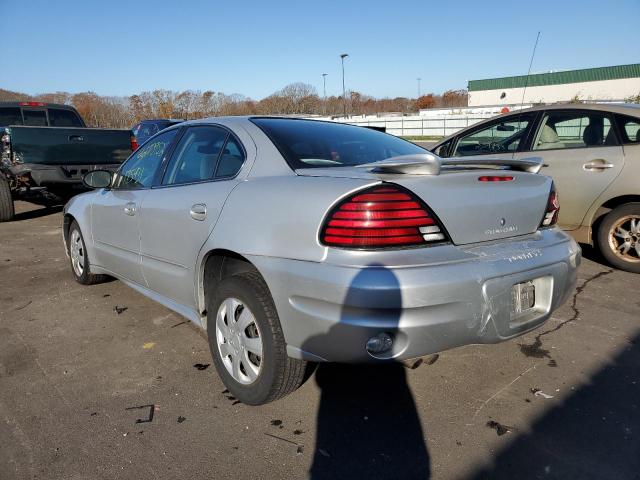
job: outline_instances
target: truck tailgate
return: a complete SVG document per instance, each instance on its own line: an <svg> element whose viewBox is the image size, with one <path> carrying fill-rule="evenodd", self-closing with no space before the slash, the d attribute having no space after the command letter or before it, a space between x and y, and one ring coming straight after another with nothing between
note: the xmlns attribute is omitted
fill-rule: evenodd
<svg viewBox="0 0 640 480"><path fill-rule="evenodd" d="M122 163L131 153L130 137L131 133L127 130L87 128L36 127L18 126L9 127L12 149L16 163L50 165L110 165Z"/></svg>

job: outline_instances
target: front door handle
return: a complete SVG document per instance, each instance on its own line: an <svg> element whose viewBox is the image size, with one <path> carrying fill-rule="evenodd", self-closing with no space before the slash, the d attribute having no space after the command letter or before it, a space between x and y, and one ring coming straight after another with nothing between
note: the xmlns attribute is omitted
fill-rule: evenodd
<svg viewBox="0 0 640 480"><path fill-rule="evenodd" d="M128 202L124 207L124 213L130 216L134 216L136 212L136 207L135 203L131 202Z"/></svg>
<svg viewBox="0 0 640 480"><path fill-rule="evenodd" d="M583 167L586 170L601 170L613 168L616 165L609 163L608 164L605 160L601 159L598 159L584 164Z"/></svg>
<svg viewBox="0 0 640 480"><path fill-rule="evenodd" d="M205 220L207 212L207 209L206 204L193 204L190 210L190 216L195 220L201 221Z"/></svg>

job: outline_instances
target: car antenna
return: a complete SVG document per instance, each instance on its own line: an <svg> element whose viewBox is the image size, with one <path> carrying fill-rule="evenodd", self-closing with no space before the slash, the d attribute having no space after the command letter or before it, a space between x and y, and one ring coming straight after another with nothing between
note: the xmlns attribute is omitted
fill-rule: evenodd
<svg viewBox="0 0 640 480"><path fill-rule="evenodd" d="M539 40L542 31L538 31L530 60L530 62L523 90L519 112L518 117L517 124L519 129L522 113L526 91L529 81L532 66L536 51Z"/></svg>
<svg viewBox="0 0 640 480"><path fill-rule="evenodd" d="M520 110L522 110L524 102L526 90L528 86L529 78L530 78L531 70L537 47L539 40L541 32L539 30L537 33L536 39L532 53L530 61L529 67L525 81L525 85L524 85L520 108Z"/></svg>

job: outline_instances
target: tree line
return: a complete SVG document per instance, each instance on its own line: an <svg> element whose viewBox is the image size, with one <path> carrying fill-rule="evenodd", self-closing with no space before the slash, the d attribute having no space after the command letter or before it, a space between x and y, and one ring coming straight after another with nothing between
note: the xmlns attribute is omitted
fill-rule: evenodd
<svg viewBox="0 0 640 480"><path fill-rule="evenodd" d="M162 89L142 92L128 97L104 96L91 92L74 93L60 92L32 95L0 89L0 101L38 101L71 105L75 107L90 127L129 128L142 119L165 118L195 119L213 116L234 115L291 115L295 114L306 115L341 116L346 109L347 115L366 115L390 112L405 114L415 113L420 108L454 107L467 106L467 92L463 90L451 90L439 95L430 93L417 98L398 97L394 98L375 98L353 90L346 93L346 103L341 96L321 97L312 85L296 82L258 101L238 94L229 95L221 92L185 90L180 92Z"/></svg>

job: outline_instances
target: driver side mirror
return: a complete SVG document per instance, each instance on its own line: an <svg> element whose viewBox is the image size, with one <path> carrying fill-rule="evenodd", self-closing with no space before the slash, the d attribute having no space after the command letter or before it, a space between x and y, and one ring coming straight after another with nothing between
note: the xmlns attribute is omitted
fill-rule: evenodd
<svg viewBox="0 0 640 480"><path fill-rule="evenodd" d="M90 188L94 189L103 188L107 188L111 185L112 179L112 172L107 170L94 170L85 174L82 179L84 185Z"/></svg>

